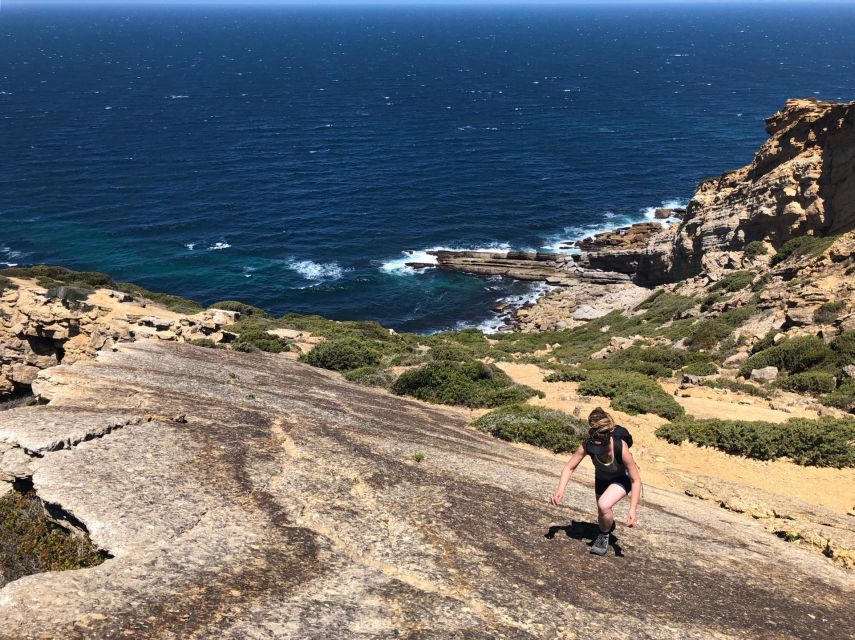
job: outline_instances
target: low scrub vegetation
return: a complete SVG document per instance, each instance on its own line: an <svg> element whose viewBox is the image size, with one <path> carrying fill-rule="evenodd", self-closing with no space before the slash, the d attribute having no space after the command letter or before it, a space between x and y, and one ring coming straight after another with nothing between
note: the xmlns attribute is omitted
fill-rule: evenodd
<svg viewBox="0 0 855 640"><path fill-rule="evenodd" d="M486 414L473 423L474 427L501 439L513 442L521 442L548 449L557 453L575 450L583 440L587 432L587 424L563 412L525 404L514 404L497 409Z"/></svg>
<svg viewBox="0 0 855 640"><path fill-rule="evenodd" d="M714 447L727 453L763 460L769 460L785 457L800 465L843 468L855 466L855 420L840 420L829 418L815 420L793 418L782 424L757 421L709 420L683 418L658 428L656 435L674 444L678 444L686 440L702 446Z"/></svg>
<svg viewBox="0 0 855 640"><path fill-rule="evenodd" d="M245 352L262 351L272 353L279 353L287 351L291 348L287 341L267 333L263 330L255 329L249 329L242 332L234 341L232 345L235 350Z"/></svg>
<svg viewBox="0 0 855 640"><path fill-rule="evenodd" d="M177 296L153 292L133 284L116 282L107 274L96 272L73 271L63 267L47 265L36 265L29 267L16 267L0 270L0 274L9 277L14 277L34 279L39 286L49 289L62 286L73 287L88 292L101 288L107 288L121 291L133 296L146 298L171 310L178 313L196 313L204 309L194 301Z"/></svg>
<svg viewBox="0 0 855 640"><path fill-rule="evenodd" d="M380 362L380 353L369 345L366 341L359 340L352 338L340 338L324 342L316 346L307 354L301 357L302 360L314 366L335 371L344 371L377 366Z"/></svg>
<svg viewBox="0 0 855 640"><path fill-rule="evenodd" d="M731 293L748 288L753 283L754 277L754 273L747 270L735 271L730 272L723 277L711 287L710 291L725 291Z"/></svg>
<svg viewBox="0 0 855 640"><path fill-rule="evenodd" d="M846 304L841 301L823 303L814 313L814 321L820 324L828 324L832 323L840 317L846 308Z"/></svg>
<svg viewBox="0 0 855 640"><path fill-rule="evenodd" d="M668 419L674 419L684 414L682 407L654 380L644 375L633 372L622 372L615 370L592 371L585 380L579 383L578 391L581 395L602 396L612 399L611 406L615 409L631 414L648 413L659 415Z"/></svg>
<svg viewBox="0 0 855 640"><path fill-rule="evenodd" d="M840 409L851 413L855 413L855 380L850 379L841 383L837 389L819 398L819 401L824 405Z"/></svg>
<svg viewBox="0 0 855 640"><path fill-rule="evenodd" d="M683 370L683 372L689 375L700 376L707 376L716 375L718 372L718 368L710 362L704 361L689 363Z"/></svg>
<svg viewBox="0 0 855 640"><path fill-rule="evenodd" d="M403 372L391 386L392 392L398 395L406 395L434 403L475 407L494 407L524 401L532 396L543 395L529 387L515 384L506 374L496 367L479 361L456 362L450 361L435 361Z"/></svg>
<svg viewBox="0 0 855 640"><path fill-rule="evenodd" d="M809 256L817 256L825 252L833 243L836 239L836 236L823 237L809 236L806 235L792 239L785 243L772 258L771 263L773 266L779 264L792 257Z"/></svg>
<svg viewBox="0 0 855 640"><path fill-rule="evenodd" d="M6 290L9 290L17 288L15 284L6 276L0 276L0 293Z"/></svg>
<svg viewBox="0 0 855 640"><path fill-rule="evenodd" d="M13 491L0 498L0 586L6 581L12 581L24 576L42 572L75 569L94 566L103 562L103 556L94 549L89 542L48 521L41 502L33 492Z"/></svg>
<svg viewBox="0 0 855 640"><path fill-rule="evenodd" d="M744 259L750 262L756 260L759 256L768 254L768 248L762 241L756 240L746 244L744 250Z"/></svg>
<svg viewBox="0 0 855 640"><path fill-rule="evenodd" d="M749 357L740 370L740 375L749 376L752 370L768 366L772 366L791 374L804 372L823 364L832 359L832 349L817 336L801 336L783 340L778 344L759 351Z"/></svg>
<svg viewBox="0 0 855 640"><path fill-rule="evenodd" d="M247 316L265 318L271 318L270 314L259 308L239 301L229 300L214 302L209 308L238 312L243 316Z"/></svg>
<svg viewBox="0 0 855 640"><path fill-rule="evenodd" d="M388 372L377 367L367 366L343 372L343 377L349 381L366 386L370 386L384 388L389 388L394 381L394 376Z"/></svg>
<svg viewBox="0 0 855 640"><path fill-rule="evenodd" d="M834 391L837 385L836 377L830 373L819 371L811 371L791 375L783 378L776 382L776 386L789 391L817 395Z"/></svg>

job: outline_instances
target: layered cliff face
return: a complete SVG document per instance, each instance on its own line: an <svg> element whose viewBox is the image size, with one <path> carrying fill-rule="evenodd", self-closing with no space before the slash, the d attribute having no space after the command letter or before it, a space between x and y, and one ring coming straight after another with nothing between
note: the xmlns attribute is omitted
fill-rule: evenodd
<svg viewBox="0 0 855 640"><path fill-rule="evenodd" d="M714 273L737 265L734 253L753 240L766 241L777 247L797 236L838 234L855 228L855 102L842 103L789 99L782 110L767 120L766 129L770 137L759 149L751 164L700 184L688 206L684 219L678 224L650 237L640 256L637 277L639 283L652 285L680 280L704 272Z"/></svg>

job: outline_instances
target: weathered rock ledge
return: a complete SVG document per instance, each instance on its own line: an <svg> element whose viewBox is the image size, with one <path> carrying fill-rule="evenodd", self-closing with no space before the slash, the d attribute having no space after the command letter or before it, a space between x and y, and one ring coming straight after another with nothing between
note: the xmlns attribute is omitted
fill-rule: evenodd
<svg viewBox="0 0 855 640"><path fill-rule="evenodd" d="M24 454L36 491L88 528L92 541L115 557L92 569L29 576L0 589L0 638L436 638L769 638L851 638L849 607L855 587L850 573L814 553L769 535L761 524L703 501L665 491L646 489L639 527L617 529L622 557L591 558L586 543L593 535L590 475L582 470L582 483L573 483L560 511L546 504L562 461L552 454L500 442L466 428L463 416L346 383L339 376L271 355L238 353L146 339L101 352L97 360L58 366L40 373L32 386L50 404L0 412L0 442Z"/></svg>

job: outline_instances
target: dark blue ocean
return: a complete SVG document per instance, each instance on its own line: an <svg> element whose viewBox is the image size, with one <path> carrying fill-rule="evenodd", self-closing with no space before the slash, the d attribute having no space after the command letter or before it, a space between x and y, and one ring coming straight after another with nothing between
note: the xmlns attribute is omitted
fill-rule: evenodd
<svg viewBox="0 0 855 640"><path fill-rule="evenodd" d="M530 285L428 271L416 273L402 268L405 250L494 247L548 248L596 229L642 219L649 208L689 198L698 179L743 165L765 137L762 121L791 97L855 99L855 7L844 5L718 5L433 8L29 7L4 2L0 8L0 263L45 262L110 273L119 279L209 302L237 298L275 312L312 312L339 319L376 319L393 328L420 331L484 323L498 297L526 294Z"/></svg>

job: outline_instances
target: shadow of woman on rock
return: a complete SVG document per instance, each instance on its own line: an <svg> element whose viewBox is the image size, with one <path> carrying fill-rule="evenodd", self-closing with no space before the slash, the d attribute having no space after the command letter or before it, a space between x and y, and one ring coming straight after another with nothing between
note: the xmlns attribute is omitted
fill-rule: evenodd
<svg viewBox="0 0 855 640"><path fill-rule="evenodd" d="M557 525L550 526L544 537L551 540L562 530L566 536L578 540L584 540L588 541L588 547L592 546L600 531L598 523L575 521L574 519L570 524L561 526ZM609 543L614 549L616 557L623 557L624 555L622 548L619 544L619 539L612 533L609 537Z"/></svg>

